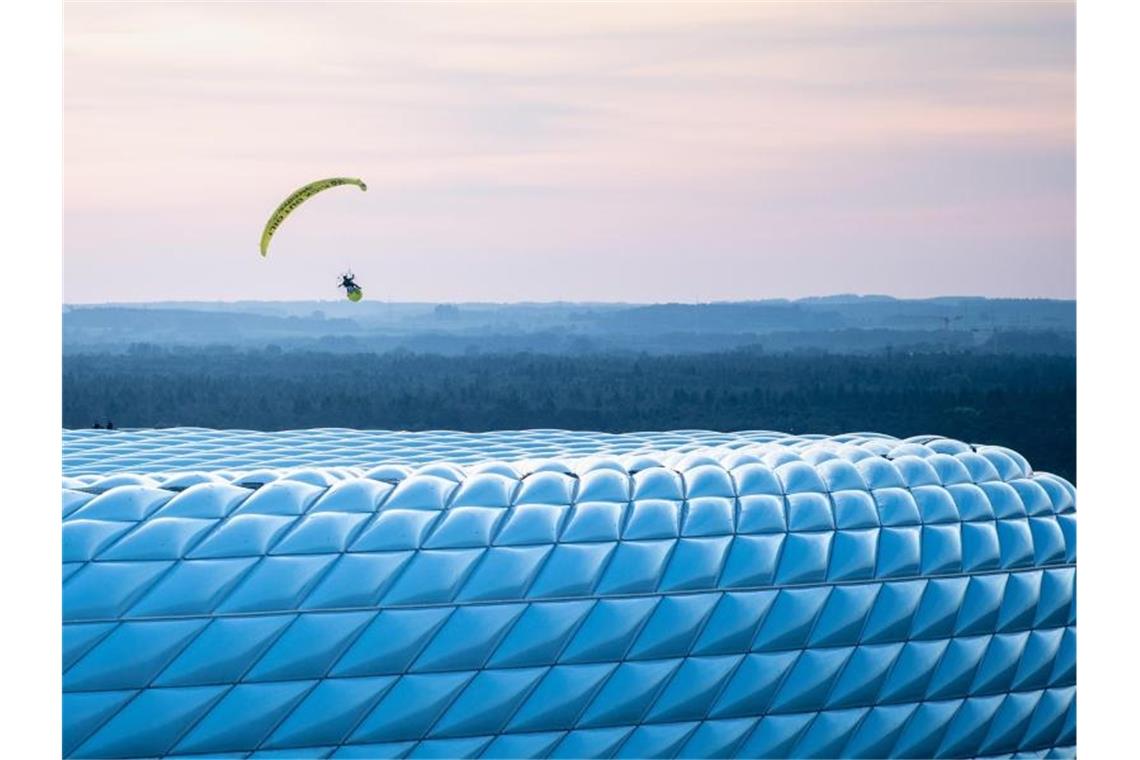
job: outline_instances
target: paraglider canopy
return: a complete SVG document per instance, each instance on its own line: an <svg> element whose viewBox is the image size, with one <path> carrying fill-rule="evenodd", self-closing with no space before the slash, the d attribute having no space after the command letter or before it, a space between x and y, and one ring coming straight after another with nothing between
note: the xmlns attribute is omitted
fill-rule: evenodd
<svg viewBox="0 0 1140 760"><path fill-rule="evenodd" d="M315 181L307 184L298 189L288 196L274 211L265 225L260 242L260 252L262 257L267 256L269 243L280 224L299 206L314 195L328 189L343 185L356 185L363 191L368 190L366 185L360 178L335 177Z"/></svg>

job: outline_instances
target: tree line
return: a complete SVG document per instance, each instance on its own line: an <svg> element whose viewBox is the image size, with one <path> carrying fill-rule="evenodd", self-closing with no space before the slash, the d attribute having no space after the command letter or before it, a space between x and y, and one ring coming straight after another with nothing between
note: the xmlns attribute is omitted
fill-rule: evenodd
<svg viewBox="0 0 1140 760"><path fill-rule="evenodd" d="M109 418L119 427L193 426L268 430L315 427L482 430L532 428L559 428L610 431L699 428L719 430L770 429L798 433L836 433L867 429L899 436L934 433L970 441L1005 445L1022 452L1037 468L1075 479L1075 358L1051 355L1000 355L966 352L859 355L762 354L746 351L672 355L596 354L571 356L525 353L442 356L402 351L354 354L281 350L188 349L172 352L140 347L125 354L81 354L64 356L63 426L78 429Z"/></svg>

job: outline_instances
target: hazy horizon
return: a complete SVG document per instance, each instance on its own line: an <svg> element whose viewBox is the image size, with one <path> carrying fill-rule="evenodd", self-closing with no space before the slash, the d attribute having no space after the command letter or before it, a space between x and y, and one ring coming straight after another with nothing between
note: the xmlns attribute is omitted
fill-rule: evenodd
<svg viewBox="0 0 1140 760"><path fill-rule="evenodd" d="M987 297L1075 297L1074 8L1069 3L625 4L133 4L89 2L65 4L65 303L336 300L335 275L352 267L368 299L401 302L714 302L861 292L916 299L956 291ZM314 199L282 226L265 261L256 242L268 214L295 186L335 174L363 177L369 192L340 187Z"/></svg>
<svg viewBox="0 0 1140 760"><path fill-rule="evenodd" d="M869 300L886 299L898 301L1008 300L1050 301L1075 302L1075 298L1043 296L988 296L964 294L944 294L916 297L900 297L883 294L832 293L790 297L773 296L763 298L717 299L706 301L687 301L681 300L661 301L582 299L556 299L542 300L521 298L512 300L456 300L446 301L426 299L392 300L370 299L367 304L388 303L399 305L556 305L561 304L631 306L654 305L702 305L783 302L825 301L835 299L864 299ZM211 299L180 299L77 301L64 301L63 306L125 306L179 303L206 304L231 304L254 303L283 304L315 302L319 303L342 304L346 299L333 297L302 297L298 298L264 299L259 298Z"/></svg>

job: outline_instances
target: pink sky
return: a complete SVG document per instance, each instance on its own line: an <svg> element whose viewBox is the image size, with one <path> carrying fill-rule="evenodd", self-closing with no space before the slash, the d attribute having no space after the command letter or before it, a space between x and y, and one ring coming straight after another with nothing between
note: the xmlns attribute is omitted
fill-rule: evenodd
<svg viewBox="0 0 1140 760"><path fill-rule="evenodd" d="M374 298L402 300L579 300L692 301L806 296L838 292L1074 297L1074 11L1070 4L993 3L579 4L84 3L65 7L65 298L66 302L336 298L335 276L350 265ZM336 189L314 199L281 226L266 261L257 254L261 228L274 205L304 181L337 174L363 177L370 190Z"/></svg>

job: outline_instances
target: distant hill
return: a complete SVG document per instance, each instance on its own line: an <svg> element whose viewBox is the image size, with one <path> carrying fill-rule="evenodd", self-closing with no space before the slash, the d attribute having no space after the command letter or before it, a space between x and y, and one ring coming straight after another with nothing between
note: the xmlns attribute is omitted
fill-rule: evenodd
<svg viewBox="0 0 1140 760"><path fill-rule="evenodd" d="M989 353L1075 353L1076 302L1070 300L951 297L913 300L845 294L801 299L687 304L567 303L456 303L452 304L325 301L279 302L172 302L64 306L63 340L66 353L125 352L142 344L159 350L222 345L243 348L315 349L346 352L403 350L449 354L518 351L564 354L604 351L687 353L734 349L858 353L898 350L975 350Z"/></svg>

